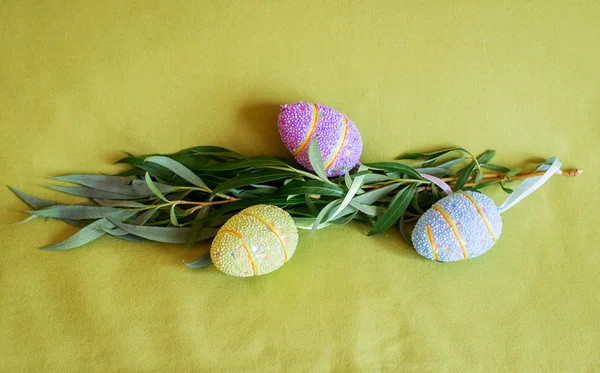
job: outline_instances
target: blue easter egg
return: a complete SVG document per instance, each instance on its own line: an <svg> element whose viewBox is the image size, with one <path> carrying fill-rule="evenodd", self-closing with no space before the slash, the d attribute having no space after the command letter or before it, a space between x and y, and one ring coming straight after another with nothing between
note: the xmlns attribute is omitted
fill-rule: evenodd
<svg viewBox="0 0 600 373"><path fill-rule="evenodd" d="M466 191L452 194L440 200L424 213L418 221L412 233L413 245L419 254L429 259L444 262L464 260L479 256L488 251L495 243L500 236L502 229L502 221L496 205L490 198L481 193Z"/></svg>

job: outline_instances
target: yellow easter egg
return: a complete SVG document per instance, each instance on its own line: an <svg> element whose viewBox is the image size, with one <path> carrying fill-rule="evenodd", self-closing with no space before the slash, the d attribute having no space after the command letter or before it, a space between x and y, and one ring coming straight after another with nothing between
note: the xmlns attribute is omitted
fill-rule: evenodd
<svg viewBox="0 0 600 373"><path fill-rule="evenodd" d="M281 267L294 254L298 241L298 233L292 217L285 211L278 207L271 205L256 205L243 210L229 219L220 229L212 242L210 254L213 263L218 269L227 274L243 277L257 276L269 273Z"/></svg>

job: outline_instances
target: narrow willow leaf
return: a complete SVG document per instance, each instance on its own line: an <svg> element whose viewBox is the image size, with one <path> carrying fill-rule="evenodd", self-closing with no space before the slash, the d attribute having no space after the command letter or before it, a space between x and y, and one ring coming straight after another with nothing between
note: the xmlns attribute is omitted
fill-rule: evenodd
<svg viewBox="0 0 600 373"><path fill-rule="evenodd" d="M415 184L413 184L403 189L395 195L391 202L387 211L383 216L378 219L372 229L368 234L369 236L386 231L391 226L403 215L411 200L417 188Z"/></svg>
<svg viewBox="0 0 600 373"><path fill-rule="evenodd" d="M484 164L487 163L492 160L493 157L495 156L496 152L495 150L488 150L478 157L477 160L480 164Z"/></svg>
<svg viewBox="0 0 600 373"><path fill-rule="evenodd" d="M115 235L112 237L118 238L118 239L130 242L139 243L148 242L149 240L134 235L128 234L126 235ZM105 233L111 234L111 232L107 232Z"/></svg>
<svg viewBox="0 0 600 373"><path fill-rule="evenodd" d="M315 173L322 179L327 182L329 182L324 162L323 163L322 155L319 149L318 145L317 136L315 136L311 141L308 152L309 158L310 163Z"/></svg>
<svg viewBox="0 0 600 373"><path fill-rule="evenodd" d="M203 189L210 191L210 188L195 174L189 169L185 166L178 162L170 158L162 156L150 156L143 161L158 164L168 169L191 184Z"/></svg>
<svg viewBox="0 0 600 373"><path fill-rule="evenodd" d="M109 226L101 226L101 229L104 230L105 233L108 233L113 236L124 236L128 234L127 232L119 228L118 228L111 224L113 223L107 222L111 225Z"/></svg>
<svg viewBox="0 0 600 373"><path fill-rule="evenodd" d="M363 184L370 184L389 181L393 179L386 175L384 175L371 173L366 175Z"/></svg>
<svg viewBox="0 0 600 373"><path fill-rule="evenodd" d="M473 162L468 166L459 171L457 175L457 179L453 188L455 192L461 189L462 189L468 180L472 173L476 167L476 164L477 163Z"/></svg>
<svg viewBox="0 0 600 373"><path fill-rule="evenodd" d="M111 207L121 207L142 208L146 206L144 204L132 201L111 200L107 199L100 199L94 198L94 201L98 204L102 206Z"/></svg>
<svg viewBox="0 0 600 373"><path fill-rule="evenodd" d="M470 159L466 157L460 157L446 162L438 165L436 167L440 168L444 168L448 169L468 159Z"/></svg>
<svg viewBox="0 0 600 373"><path fill-rule="evenodd" d="M342 203L342 199L338 199L333 201L328 204L320 211L315 220L312 227L311 231L311 235L314 234L321 224L321 222L325 222L325 223L329 222L329 219L325 219L326 215L336 207Z"/></svg>
<svg viewBox="0 0 600 373"><path fill-rule="evenodd" d="M175 226L180 226L179 222L178 221L175 209L176 208L176 204L173 204L170 209L170 216L171 224Z"/></svg>
<svg viewBox="0 0 600 373"><path fill-rule="evenodd" d="M500 172L508 172L510 169L506 167L498 165L486 163L487 164L481 164L481 167L487 169Z"/></svg>
<svg viewBox="0 0 600 373"><path fill-rule="evenodd" d="M336 211L330 218L325 221L328 221L334 219L339 215L341 211L347 207L359 190L366 175L362 175L355 178L352 182L352 184L342 202L338 207ZM362 164L359 168L359 172L367 168Z"/></svg>
<svg viewBox="0 0 600 373"><path fill-rule="evenodd" d="M120 187L128 185L133 179L130 177L90 174L74 174L62 176L52 177L52 179L73 183L105 191L118 193L122 193Z"/></svg>
<svg viewBox="0 0 600 373"><path fill-rule="evenodd" d="M151 179L150 174L146 171L145 178L145 182L147 186L153 193L156 196L160 199L166 202L170 202L160 191L155 185L153 181Z"/></svg>
<svg viewBox="0 0 600 373"><path fill-rule="evenodd" d="M228 171L245 169L250 168L261 168L271 166L281 166L290 167L287 163L281 160L274 157L266 156L258 156L256 157L250 157L238 160L220 163L205 168L201 171L209 172L222 171Z"/></svg>
<svg viewBox="0 0 600 373"><path fill-rule="evenodd" d="M123 223L109 219L116 226L126 231L131 234L153 241L169 243L185 243L191 232L191 228L168 227L146 226L140 226ZM203 228L197 240L198 241L210 238L217 234L218 228Z"/></svg>
<svg viewBox="0 0 600 373"><path fill-rule="evenodd" d="M314 216L316 217L318 215L319 211L309 195L305 194L305 202L309 212Z"/></svg>
<svg viewBox="0 0 600 373"><path fill-rule="evenodd" d="M476 185L472 187L474 190L478 190L484 188L494 185L499 184L499 181L491 181L487 182L484 182Z"/></svg>
<svg viewBox="0 0 600 373"><path fill-rule="evenodd" d="M266 182L284 179L292 176L292 173L288 171L274 170L265 170L258 172L251 172L243 173L220 184L214 189L212 195L235 188L236 188L253 184Z"/></svg>
<svg viewBox="0 0 600 373"><path fill-rule="evenodd" d="M399 187L401 183L396 183L383 187L379 188L363 194L359 196L354 197L353 200L355 202L367 205L370 205L378 201Z"/></svg>
<svg viewBox="0 0 600 373"><path fill-rule="evenodd" d="M398 172L401 174L406 174L418 180L422 180L421 176L416 170L409 166L400 163L392 162L374 162L372 163L368 163L364 165L368 167L374 169L381 169L385 171Z"/></svg>
<svg viewBox="0 0 600 373"><path fill-rule="evenodd" d="M344 195L344 191L339 187L335 185L321 181L317 180L307 180L309 181L302 182L294 181L282 187L278 192L279 195L301 195L310 194L340 197Z"/></svg>
<svg viewBox="0 0 600 373"><path fill-rule="evenodd" d="M476 170L476 174L474 182L477 184L478 184L482 181L483 177L484 176L482 171L480 170Z"/></svg>
<svg viewBox="0 0 600 373"><path fill-rule="evenodd" d="M433 176L440 177L448 176L452 176L455 174L449 170L450 169L439 167L426 167L424 168L420 168L414 169L420 173L428 174Z"/></svg>
<svg viewBox="0 0 600 373"><path fill-rule="evenodd" d="M350 176L350 172L346 172L344 175L344 181L347 188L350 189L352 184L352 177ZM363 179L364 181L364 178Z"/></svg>
<svg viewBox="0 0 600 373"><path fill-rule="evenodd" d="M138 197L99 190L87 187L69 187L59 186L47 185L48 188L64 193L77 196L89 198L109 199L118 200L128 200L138 198Z"/></svg>
<svg viewBox="0 0 600 373"><path fill-rule="evenodd" d="M293 217L294 223L298 229L309 230L313 231L312 230L315 225L314 224L316 220L316 218L297 217ZM318 225L316 229L321 229L326 227L332 224L333 223L322 223Z"/></svg>
<svg viewBox="0 0 600 373"><path fill-rule="evenodd" d="M402 236L405 241L412 246L413 246L413 242L412 241L411 236L408 232L406 228L405 220L405 216L404 215L400 217L399 224L399 229Z"/></svg>
<svg viewBox="0 0 600 373"><path fill-rule="evenodd" d="M511 170L506 173L505 177L508 178L515 176L519 173L521 172L521 170L520 168L516 168Z"/></svg>
<svg viewBox="0 0 600 373"><path fill-rule="evenodd" d="M437 151L425 153L410 153L400 156L394 159L417 159L427 157L434 157L438 156L443 155L449 152L460 149L461 148L454 147L453 148L449 148Z"/></svg>
<svg viewBox="0 0 600 373"><path fill-rule="evenodd" d="M57 203L53 201L47 201L22 192L9 186L7 187L22 200L28 205L32 208L38 210L47 207L56 205Z"/></svg>
<svg viewBox="0 0 600 373"><path fill-rule="evenodd" d="M359 211L371 216L377 216L381 211L381 207L362 204L351 200L350 205Z"/></svg>
<svg viewBox="0 0 600 373"><path fill-rule="evenodd" d="M504 183L501 182L500 185L504 192L506 192L507 194L511 194L515 191L513 189L506 187Z"/></svg>
<svg viewBox="0 0 600 373"><path fill-rule="evenodd" d="M87 206L75 205L56 205L41 209L26 211L39 217L61 219L83 220L100 219L104 217L118 214L127 211L122 209L110 207Z"/></svg>
<svg viewBox="0 0 600 373"><path fill-rule="evenodd" d="M187 267L195 269L204 268L212 264L211 255L210 257L210 252L209 252L203 255L199 258L191 262L185 262L185 263Z"/></svg>
<svg viewBox="0 0 600 373"><path fill-rule="evenodd" d="M38 216L32 215L27 218L23 220L16 223L17 224L21 224L26 223L39 217L36 217Z"/></svg>
<svg viewBox="0 0 600 373"><path fill-rule="evenodd" d="M83 245L100 237L105 234L105 231L100 227L108 222L105 218L102 218L84 227L77 232L73 235L59 243L52 245L40 248L42 250L58 251L63 250L67 250L82 246Z"/></svg>
<svg viewBox="0 0 600 373"><path fill-rule="evenodd" d="M206 223L203 221L199 221L192 224L191 229L190 235L187 239L184 247L186 250L191 248L198 239ZM206 206L197 211L196 215L195 220L201 220L207 218L209 215L210 210L210 206Z"/></svg>
<svg viewBox="0 0 600 373"><path fill-rule="evenodd" d="M303 204L305 201L303 197L297 197L290 200L283 196L272 196L268 195L254 198L249 198L225 204L217 210L215 212L215 217L220 215L234 211L240 210L254 205L261 204L270 204L278 206L285 206L299 204Z"/></svg>
<svg viewBox="0 0 600 373"><path fill-rule="evenodd" d="M331 221L332 224L340 225L344 225L348 223L354 219L358 212L359 211L355 211L347 215Z"/></svg>
<svg viewBox="0 0 600 373"><path fill-rule="evenodd" d="M155 213L157 213L157 208L153 208L155 209L150 209L144 212L139 215L138 216L135 221L135 225L143 225L150 220Z"/></svg>
<svg viewBox="0 0 600 373"><path fill-rule="evenodd" d="M431 187L432 196L434 201L437 201L441 199L440 191L439 190L437 186L434 185L436 184L432 184Z"/></svg>

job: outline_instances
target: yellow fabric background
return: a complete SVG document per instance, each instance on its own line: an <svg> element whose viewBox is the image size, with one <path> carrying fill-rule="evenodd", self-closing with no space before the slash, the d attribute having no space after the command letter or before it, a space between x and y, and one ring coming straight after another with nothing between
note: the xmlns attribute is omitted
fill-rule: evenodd
<svg viewBox="0 0 600 373"><path fill-rule="evenodd" d="M402 241L396 228L386 236L366 237L364 227L356 224L322 230L312 238L303 231L297 253L282 269L261 278L242 279L226 276L213 268L197 272L182 265L208 249L208 244L190 251L168 244L129 244L109 237L69 252L43 252L35 248L59 241L77 230L57 221L12 224L26 217L21 211L27 207L6 189L2 189L0 280L0 372L158 372L181 371L224 372L588 372L600 370L598 208L600 117L600 4L596 1L338 1L320 2L276 1L4 1L0 3L0 178L3 183L44 198L68 202L78 201L43 188L48 176L79 172L114 173L122 168L110 165L127 150L136 154L174 151L203 143L225 146L249 155L286 155L275 125L279 104L314 100L344 112L359 126L364 142L363 161L386 160L405 152L460 145L477 152L495 148L498 162L520 168L555 154L568 168L577 167L587 170L580 178L556 178L504 215L504 235L485 256L464 263L442 264L424 260ZM488 192L499 203L504 196L497 189Z"/></svg>

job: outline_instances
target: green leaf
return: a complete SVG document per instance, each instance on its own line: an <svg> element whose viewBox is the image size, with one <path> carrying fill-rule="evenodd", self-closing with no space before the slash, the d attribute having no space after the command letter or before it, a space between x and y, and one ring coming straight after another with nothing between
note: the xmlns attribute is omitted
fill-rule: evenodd
<svg viewBox="0 0 600 373"><path fill-rule="evenodd" d="M418 180L422 180L422 178L418 172L410 166L399 163L393 162L374 162L372 163L368 163L364 165L368 167L374 169L381 169L385 171L398 172L402 174L406 174Z"/></svg>
<svg viewBox="0 0 600 373"><path fill-rule="evenodd" d="M308 194L305 194L305 199L308 210L311 214L312 215L316 217L318 215L319 211L315 204L314 203L311 198Z"/></svg>
<svg viewBox="0 0 600 373"><path fill-rule="evenodd" d="M350 176L350 172L346 172L344 175L344 181L347 188L350 189L352 184L352 177Z"/></svg>
<svg viewBox="0 0 600 373"><path fill-rule="evenodd" d="M368 234L369 236L386 231L391 226L403 215L410 202L412 199L417 187L415 184L413 184L403 189L395 195L390 203L387 211L383 216L378 219L372 229Z"/></svg>
<svg viewBox="0 0 600 373"><path fill-rule="evenodd" d="M391 180L392 178L386 175L372 173L366 175L363 184L370 184L374 183L385 182Z"/></svg>
<svg viewBox="0 0 600 373"><path fill-rule="evenodd" d="M484 182L476 185L472 187L474 190L478 190L484 188L494 185L499 184L499 181L487 181L489 182Z"/></svg>
<svg viewBox="0 0 600 373"><path fill-rule="evenodd" d="M171 224L175 226L180 226L179 222L178 221L175 209L176 208L176 204L172 204L170 210L170 216Z"/></svg>
<svg viewBox="0 0 600 373"><path fill-rule="evenodd" d="M338 207L336 211L327 221L334 219L347 207L361 187L364 179L366 175L362 175L357 177L352 181L352 184L342 202ZM366 167L362 165L359 167L359 171L363 171Z"/></svg>
<svg viewBox="0 0 600 373"><path fill-rule="evenodd" d="M214 189L212 195L231 189L254 184L272 181L284 179L294 175L290 171L272 170L265 170L263 171L243 173L220 184Z"/></svg>
<svg viewBox="0 0 600 373"><path fill-rule="evenodd" d="M506 173L505 177L508 178L515 176L521 172L521 170L520 168L516 168L511 170Z"/></svg>
<svg viewBox="0 0 600 373"><path fill-rule="evenodd" d="M459 171L457 175L457 179L454 185L454 191L457 191L463 188L466 183L474 170L476 168L476 164L477 163L473 162L468 166Z"/></svg>
<svg viewBox="0 0 600 373"><path fill-rule="evenodd" d="M311 233L312 236L315 233L317 229L320 229L321 222L323 221L328 224L329 220L330 219L325 219L326 215L331 211L337 206L341 204L342 200L340 199L336 199L328 204L320 211L315 220L312 226Z"/></svg>
<svg viewBox="0 0 600 373"><path fill-rule="evenodd" d="M355 202L367 205L370 205L378 201L387 195L400 186L400 183L395 183L384 187L379 188L363 194L359 196L354 197L353 200Z"/></svg>
<svg viewBox="0 0 600 373"><path fill-rule="evenodd" d="M145 159L144 162L149 162L157 164L162 166L168 169L191 184L210 192L210 188L195 174L189 169L180 163L170 158L162 156L152 156Z"/></svg>
<svg viewBox="0 0 600 373"><path fill-rule="evenodd" d="M484 164L487 163L492 160L493 157L495 156L496 152L495 150L488 150L478 157L477 160L480 164Z"/></svg>
<svg viewBox="0 0 600 373"><path fill-rule="evenodd" d="M170 202L160 191L155 185L151 178L149 173L147 172L146 171L145 177L145 181L147 186L153 194L162 200L166 202Z"/></svg>
<svg viewBox="0 0 600 373"><path fill-rule="evenodd" d="M438 165L436 167L440 168L444 168L448 169L470 158L464 157L460 157L446 162Z"/></svg>
<svg viewBox="0 0 600 373"><path fill-rule="evenodd" d="M487 169L500 172L508 172L509 170L509 168L503 166L492 164L487 163L485 164L481 164L481 167Z"/></svg>
<svg viewBox="0 0 600 373"><path fill-rule="evenodd" d="M56 205L57 203L53 201L49 201L38 198L31 195L27 194L8 186L9 189L22 200L28 205L32 208L38 210L47 207Z"/></svg>
<svg viewBox="0 0 600 373"><path fill-rule="evenodd" d="M416 159L428 157L437 157L445 154L452 151L460 149L461 148L454 147L453 148L449 148L437 151L426 153L410 153L397 157L396 159L400 160L401 159Z"/></svg>
<svg viewBox="0 0 600 373"><path fill-rule="evenodd" d="M379 206L375 206L362 204L354 201L350 201L350 206L370 216L381 216L385 213L385 209L383 207Z"/></svg>
<svg viewBox="0 0 600 373"><path fill-rule="evenodd" d="M122 207L139 208L143 208L147 205L145 205L141 203L130 201L113 200L107 199L100 199L94 198L94 201L98 204L102 206L111 207Z"/></svg>
<svg viewBox="0 0 600 373"><path fill-rule="evenodd" d="M332 224L340 225L344 225L348 223L354 219L358 212L359 211L355 211L345 216L337 218L337 219L331 221Z"/></svg>
<svg viewBox="0 0 600 373"><path fill-rule="evenodd" d="M420 168L414 169L420 173L422 173L438 177L451 176L455 174L449 170L450 169L439 167L426 167L424 168Z"/></svg>
<svg viewBox="0 0 600 373"><path fill-rule="evenodd" d="M185 249L190 249L198 239L206 223L205 221L198 221L193 223L191 227L191 231L189 236L185 244ZM210 206L206 206L201 208L196 215L195 220L202 220L208 217L210 210Z"/></svg>
<svg viewBox="0 0 600 373"><path fill-rule="evenodd" d="M317 135L311 141L308 152L309 158L310 163L315 173L322 179L327 182L329 181L321 153L318 146Z"/></svg>
<svg viewBox="0 0 600 373"><path fill-rule="evenodd" d="M48 188L64 193L77 196L88 198L110 199L115 200L129 200L133 199L140 198L135 196L115 193L99 190L87 187L69 187L59 186L47 185Z"/></svg>
<svg viewBox="0 0 600 373"><path fill-rule="evenodd" d="M207 172L224 171L228 171L244 169L251 168L260 168L272 166L281 166L290 167L287 163L279 159L273 157L267 156L258 156L256 157L251 157L233 161L225 162L218 164L213 165L205 168L201 171Z"/></svg>
<svg viewBox="0 0 600 373"><path fill-rule="evenodd" d="M100 219L106 216L110 216L124 212L126 210L117 208L109 207L88 206L76 205L56 205L37 210L27 211L31 214L39 217L61 219L85 220Z"/></svg>
<svg viewBox="0 0 600 373"><path fill-rule="evenodd" d="M142 213L136 218L135 223L137 225L142 225L146 224L157 211L157 208L153 208L155 209L150 209Z"/></svg>
<svg viewBox="0 0 600 373"><path fill-rule="evenodd" d="M405 221L405 217L404 215L400 217L399 224L399 229L402 236L405 241L412 246L414 246L412 241L411 236L408 232L406 228Z"/></svg>
<svg viewBox="0 0 600 373"><path fill-rule="evenodd" d="M132 181L132 177L112 176L108 175L86 174L71 174L73 175L68 175L53 177L51 178L53 179L73 183L89 187L100 190L117 193L123 193L119 187L130 185L128 184Z"/></svg>
<svg viewBox="0 0 600 373"><path fill-rule="evenodd" d="M210 252L209 252L203 255L199 258L192 262L185 262L185 263L187 267L195 269L204 268L212 264L211 255L210 257Z"/></svg>
<svg viewBox="0 0 600 373"><path fill-rule="evenodd" d="M507 194L511 194L515 191L513 189L506 187L504 183L501 182L500 185L504 192L506 192Z"/></svg>
<svg viewBox="0 0 600 373"><path fill-rule="evenodd" d="M334 196L339 197L344 195L344 191L339 187L335 185L321 181L317 180L309 180L304 182L298 181L294 181L289 183L281 188L278 192L279 195L301 195L310 194L330 196Z"/></svg>
<svg viewBox="0 0 600 373"><path fill-rule="evenodd" d="M185 243L191 232L191 228L168 227L146 226L140 226L123 223L109 219L114 225L136 236L144 238L153 241L169 243ZM218 232L218 228L203 228L196 241L199 241L213 237Z"/></svg>
<svg viewBox="0 0 600 373"><path fill-rule="evenodd" d="M58 251L71 249L79 247L104 235L105 231L100 227L104 224L109 223L106 218L102 218L84 227L74 234L65 240L59 243L41 248L43 250Z"/></svg>
<svg viewBox="0 0 600 373"><path fill-rule="evenodd" d="M478 184L482 181L483 177L484 176L482 171L480 170L476 170L476 174L474 182L477 184Z"/></svg>

